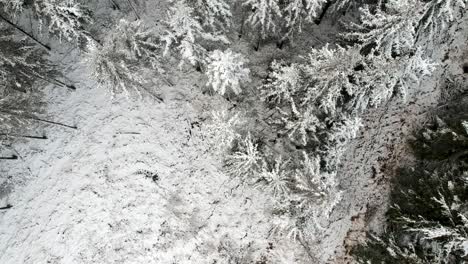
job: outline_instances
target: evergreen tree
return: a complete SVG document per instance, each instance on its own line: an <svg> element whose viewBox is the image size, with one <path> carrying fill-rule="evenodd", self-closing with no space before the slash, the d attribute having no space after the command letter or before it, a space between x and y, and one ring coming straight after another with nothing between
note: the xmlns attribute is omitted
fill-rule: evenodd
<svg viewBox="0 0 468 264"><path fill-rule="evenodd" d="M110 88L112 92L123 92L128 95L131 91L135 91L139 94L142 90L159 100L163 100L150 91L144 85L144 80L141 74L143 66L156 70L161 75L164 71L162 64L162 48L153 31L142 25L141 21L129 22L121 19L116 28L106 36L102 46L90 45L89 59L93 70L93 74L100 84Z"/></svg>
<svg viewBox="0 0 468 264"><path fill-rule="evenodd" d="M181 56L181 66L185 60L186 61L193 65L202 64L207 54L206 49L199 43L202 41L220 41L225 43L229 42L225 36L219 33L212 33L205 30L198 16L196 16L194 8L190 6L184 1L175 1L174 5L170 7L168 14L168 18L166 22L168 29L162 37L162 40L165 44L164 54L167 55L172 48Z"/></svg>
<svg viewBox="0 0 468 264"><path fill-rule="evenodd" d="M56 36L61 40L64 39L71 42L76 42L83 36L83 24L90 22L90 18L89 13L83 5L76 0L68 0L64 1L58 0L36 0L32 1L18 0L11 1L7 0L0 0L0 5L7 14L15 15L30 9L38 21L38 27L41 32L44 28L50 33Z"/></svg>
<svg viewBox="0 0 468 264"><path fill-rule="evenodd" d="M248 18L247 21L252 27L260 29L261 38L265 38L271 34L276 33L281 27L281 23L282 15L280 5L278 0L245 0L244 5L248 6L251 10L251 13Z"/></svg>
<svg viewBox="0 0 468 264"><path fill-rule="evenodd" d="M243 58L241 54L235 53L229 49L225 51L216 50L212 52L208 59L206 75L208 76L208 81L207 85L210 85L217 92L222 95L226 94L227 89L231 89L235 94L239 94L242 91L241 84L251 81L249 76L250 70L243 65L247 63L247 60Z"/></svg>

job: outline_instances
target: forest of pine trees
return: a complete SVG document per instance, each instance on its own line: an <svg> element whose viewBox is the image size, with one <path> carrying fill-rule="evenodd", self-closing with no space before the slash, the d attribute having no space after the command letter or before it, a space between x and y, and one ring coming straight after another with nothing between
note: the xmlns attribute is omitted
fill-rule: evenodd
<svg viewBox="0 0 468 264"><path fill-rule="evenodd" d="M337 0L191 0L161 1L160 17L153 16L146 8L147 2L156 0L0 0L0 111L2 148L8 150L16 138L47 139L46 135L37 133L36 127L43 124L80 130L75 124L63 123L58 116L48 116L43 87L50 85L71 92L84 88L71 83L64 68L54 63L50 56L58 46L76 48L99 88L109 91L109 98L123 96L130 100L148 98L160 104L166 103L163 89L178 89L172 77L175 72L196 72L205 83L195 92L224 100L230 108L212 112L200 126L207 143L222 162L224 172L244 185L253 186L271 197L276 207L272 213L273 233L303 244L324 232L323 219L328 219L342 197L343 188L336 178L343 156L351 142L358 137L365 127L363 116L393 101L405 108L413 89L429 78L444 65L436 58L433 51L452 38L449 28L467 13L467 0L381 0L359 1ZM369 243L356 249L356 258L365 263L461 263L466 257L467 240L466 189L466 153L468 126L466 105L460 103L452 113L442 114L420 132L413 143L417 161L415 165L401 169L393 182L386 234L369 234ZM110 9L108 17L97 13L96 5Z"/></svg>

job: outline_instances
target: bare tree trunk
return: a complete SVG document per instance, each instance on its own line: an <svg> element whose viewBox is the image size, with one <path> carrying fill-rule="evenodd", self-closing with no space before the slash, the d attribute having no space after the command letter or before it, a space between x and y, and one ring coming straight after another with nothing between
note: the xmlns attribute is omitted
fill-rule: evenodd
<svg viewBox="0 0 468 264"><path fill-rule="evenodd" d="M22 135L18 134L4 133L0 133L0 136L12 137L21 138L38 139L44 140L48 139L45 135L43 136L38 136Z"/></svg>
<svg viewBox="0 0 468 264"><path fill-rule="evenodd" d="M1 207L0 206L0 210L6 210L12 208L13 206L9 204L5 205L7 206Z"/></svg>
<svg viewBox="0 0 468 264"><path fill-rule="evenodd" d="M131 0L127 0L127 1L129 5L132 9L134 12L137 19L138 20L140 20L140 17L136 9L132 3Z"/></svg>
<svg viewBox="0 0 468 264"><path fill-rule="evenodd" d="M35 75L36 77L52 84L58 85L59 86L68 88L72 90L76 90L76 87L74 85L70 85L66 84L63 82L59 80L55 79L49 79L36 74Z"/></svg>
<svg viewBox="0 0 468 264"><path fill-rule="evenodd" d="M119 5L113 0L110 0L110 1L112 4L114 9L119 10L120 12L121 9Z"/></svg>
<svg viewBox="0 0 468 264"><path fill-rule="evenodd" d="M10 112L6 110L0 109L0 113L3 113L8 115L17 116L24 119L27 119L40 122L56 125L65 127L73 129L78 129L76 128L78 127L65 124L59 122L51 121L35 117L31 116L24 115L13 113Z"/></svg>
<svg viewBox="0 0 468 264"><path fill-rule="evenodd" d="M47 45L41 42L33 36L25 31L9 20L0 14L0 19L1 19L11 26L13 27L24 34L25 35L30 38L41 46L43 47L49 51L52 49Z"/></svg>
<svg viewBox="0 0 468 264"><path fill-rule="evenodd" d="M16 160L19 158L17 157L19 156L13 155L9 157L0 157L0 160Z"/></svg>
<svg viewBox="0 0 468 264"><path fill-rule="evenodd" d="M324 8L323 8L321 13L319 17L314 21L316 25L320 25L320 24L325 16L326 14L326 13L331 6L335 1L333 0L328 0L325 4Z"/></svg>

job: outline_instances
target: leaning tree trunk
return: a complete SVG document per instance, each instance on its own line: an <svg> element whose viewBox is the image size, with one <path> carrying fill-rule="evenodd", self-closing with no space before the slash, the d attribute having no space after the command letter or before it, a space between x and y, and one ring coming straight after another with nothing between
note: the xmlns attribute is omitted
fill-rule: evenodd
<svg viewBox="0 0 468 264"><path fill-rule="evenodd" d="M46 123L64 127L74 129L78 129L76 128L78 127L65 124L58 122L47 120L32 116L24 115L13 113L7 110L1 109L0 108L0 113L3 113L7 115L17 116L17 117L30 120Z"/></svg>
<svg viewBox="0 0 468 264"><path fill-rule="evenodd" d="M49 51L52 49L47 45L43 43L29 33L22 29L18 26L6 18L1 14L0 15L0 19L4 21L11 26L25 35L44 48Z"/></svg>

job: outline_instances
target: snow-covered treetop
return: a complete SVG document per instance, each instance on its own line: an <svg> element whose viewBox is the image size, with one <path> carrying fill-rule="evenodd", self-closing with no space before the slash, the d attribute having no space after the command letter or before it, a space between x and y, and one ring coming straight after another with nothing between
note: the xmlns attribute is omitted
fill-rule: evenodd
<svg viewBox="0 0 468 264"><path fill-rule="evenodd" d="M223 30L231 25L231 20L232 14L230 9L230 5L229 1L223 0L186 0L194 6L195 12L199 14L200 19L203 21L202 25L205 26L214 31L219 30Z"/></svg>
<svg viewBox="0 0 468 264"><path fill-rule="evenodd" d="M433 41L435 34L442 35L443 31L447 28L447 24L454 20L454 13L466 7L466 0L433 0L429 1L397 0L392 0L384 2L383 7L366 5L360 9L360 23L351 25L355 32L347 34L348 37L362 43L363 47L371 48L389 58L393 58L397 56L403 56L413 51L418 41L419 42Z"/></svg>
<svg viewBox="0 0 468 264"><path fill-rule="evenodd" d="M212 52L208 59L206 74L208 77L208 81L207 85L211 85L215 91L222 95L226 93L227 89L231 89L235 94L239 94L242 91L241 84L251 81L249 76L250 70L244 66L247 62L241 54L235 53L229 49L225 51L216 50Z"/></svg>
<svg viewBox="0 0 468 264"><path fill-rule="evenodd" d="M0 5L6 13L12 16L15 16L25 10L31 10L36 18L38 19L38 25L40 30L45 29L50 33L57 36L60 40L64 39L68 41L75 42L80 38L83 32L83 23L90 22L90 17L87 10L85 8L78 0L36 0L32 1L18 0L0 0Z"/></svg>
<svg viewBox="0 0 468 264"><path fill-rule="evenodd" d="M128 94L130 89L138 92L142 89L148 92L142 84L143 80L140 67L146 64L155 69L160 73L164 71L161 65L162 49L156 41L156 38L153 31L144 26L140 21L129 22L125 20L121 20L115 29L107 35L101 46L92 43L89 47L89 57L95 78L97 79L99 83L110 88L112 92L118 92L122 91Z"/></svg>
<svg viewBox="0 0 468 264"><path fill-rule="evenodd" d="M302 85L302 79L300 66L297 64L292 64L288 65L283 61L278 61L274 60L270 67L271 71L268 76L267 81L262 87L261 96L264 101L273 101L279 104L281 103L288 102L292 104L292 107L295 107L295 104L293 96Z"/></svg>
<svg viewBox="0 0 468 264"><path fill-rule="evenodd" d="M240 114L230 114L226 111L211 112L211 122L210 122L204 126L204 131L207 136L213 139L214 144L219 148L223 149L231 147L232 143L235 139L239 138L238 130L239 126L243 123L239 115Z"/></svg>
<svg viewBox="0 0 468 264"><path fill-rule="evenodd" d="M190 6L184 1L175 1L173 5L169 8L168 15L166 22L168 29L162 37L162 41L166 43L165 47L164 54L167 55L172 47L179 53L183 60L189 61L193 66L198 62L203 61L206 50L200 45L199 41L203 40L210 41L221 41L225 43L230 42L222 35L217 33L213 33L205 31L199 17L196 16L194 8Z"/></svg>
<svg viewBox="0 0 468 264"><path fill-rule="evenodd" d="M281 24L282 15L278 0L246 0L243 4L250 7L252 11L247 20L252 26L260 28L260 31L263 38L267 37L268 35L277 31Z"/></svg>
<svg viewBox="0 0 468 264"><path fill-rule="evenodd" d="M317 17L319 12L327 1L325 0L289 0L284 10L284 17L286 21L286 26L288 29L287 35L290 36L296 31L301 33L305 23L312 23L313 19Z"/></svg>
<svg viewBox="0 0 468 264"><path fill-rule="evenodd" d="M75 0L44 0L42 1L36 1L33 3L39 20L41 29L43 25L47 26L49 32L57 35L60 40L65 39L68 41L77 41L82 33L82 22L88 22L90 19L87 13L84 9L82 5Z"/></svg>
<svg viewBox="0 0 468 264"><path fill-rule="evenodd" d="M342 91L346 91L350 95L354 95L356 89L354 81L350 77L355 75L355 69L360 63L362 58L358 50L354 48L346 49L339 46L332 50L327 43L322 49L312 49L308 57L308 63L303 67L311 85L307 87L306 95L302 101L302 105L311 104L318 104L322 110L333 115L335 113L338 102L342 95Z"/></svg>

